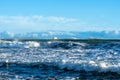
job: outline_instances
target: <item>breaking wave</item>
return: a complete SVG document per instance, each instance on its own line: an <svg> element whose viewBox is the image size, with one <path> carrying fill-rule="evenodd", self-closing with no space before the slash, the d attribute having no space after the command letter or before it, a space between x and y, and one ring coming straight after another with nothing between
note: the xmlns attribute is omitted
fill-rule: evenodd
<svg viewBox="0 0 120 80"><path fill-rule="evenodd" d="M82 71L87 72L107 73L110 72L118 74L120 74L120 43L118 42L87 42L63 41L24 41L25 42L19 41L1 41L0 50L0 66L3 67L5 67L7 63L9 67L10 66L13 66L13 64L17 66L17 65L22 66L20 65L24 64L24 66L34 67L37 66L41 67L43 65L49 67L51 67L56 68L60 70L64 70L80 72Z"/></svg>

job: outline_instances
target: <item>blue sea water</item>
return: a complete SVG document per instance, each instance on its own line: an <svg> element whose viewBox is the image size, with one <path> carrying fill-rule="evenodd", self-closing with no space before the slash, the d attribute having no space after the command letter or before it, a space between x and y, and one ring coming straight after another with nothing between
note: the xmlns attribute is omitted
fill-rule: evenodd
<svg viewBox="0 0 120 80"><path fill-rule="evenodd" d="M101 79L119 79L120 77L120 42L118 41L112 41L108 42L102 41L99 42L93 41L86 42L82 41L59 41L55 40L45 41L19 41L15 40L11 41L7 40L1 40L0 43L0 80L82 80L86 79L91 80L96 79L94 80Z"/></svg>

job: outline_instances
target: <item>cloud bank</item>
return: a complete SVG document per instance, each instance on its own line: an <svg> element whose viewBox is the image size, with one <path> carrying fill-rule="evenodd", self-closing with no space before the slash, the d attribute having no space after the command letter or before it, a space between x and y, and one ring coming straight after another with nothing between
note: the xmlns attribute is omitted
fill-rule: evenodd
<svg viewBox="0 0 120 80"><path fill-rule="evenodd" d="M20 34L16 34L11 32L1 32L0 34L0 38L3 39L7 39L11 38L15 39L19 38L17 39L54 39L52 38L57 37L59 39L68 39L66 38L71 39L82 39L95 38L110 39L120 39L120 31L109 31L105 32L107 31L95 32L73 32L59 31L45 31L47 32L43 31L45 32L34 32L26 33L22 34L24 33Z"/></svg>
<svg viewBox="0 0 120 80"><path fill-rule="evenodd" d="M24 31L35 31L50 30L62 30L67 29L75 24L76 24L77 20L72 18L59 17L51 16L45 17L47 16L0 16L0 26L1 30L6 31L14 31L12 32L21 30Z"/></svg>
<svg viewBox="0 0 120 80"><path fill-rule="evenodd" d="M116 30L116 28L112 27L112 28L107 26L103 26L97 25L99 26L92 24L76 19L72 18L61 17L51 16L46 16L34 15L32 16L0 16L0 30L1 30L0 32L6 31L15 32L23 33L24 32L35 32L46 31L50 30L59 31L81 31L79 32L86 31L103 31ZM116 33L117 35L117 32Z"/></svg>

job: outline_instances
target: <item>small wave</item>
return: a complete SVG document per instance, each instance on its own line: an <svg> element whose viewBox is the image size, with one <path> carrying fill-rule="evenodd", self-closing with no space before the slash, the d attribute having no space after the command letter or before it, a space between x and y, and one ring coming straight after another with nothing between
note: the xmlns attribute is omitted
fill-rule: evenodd
<svg viewBox="0 0 120 80"><path fill-rule="evenodd" d="M47 48L59 48L64 49L77 48L79 47L80 48L84 47L86 44L87 43L80 43L74 42L68 41L70 42L56 41L52 41L44 42L30 41L23 42L19 41L4 41L3 43L2 41L0 47L3 48L32 48L36 47Z"/></svg>
<svg viewBox="0 0 120 80"><path fill-rule="evenodd" d="M35 41L29 41L25 42L17 41L4 41L3 43L2 41L0 47L3 48L27 48L36 47L40 47L40 43Z"/></svg>

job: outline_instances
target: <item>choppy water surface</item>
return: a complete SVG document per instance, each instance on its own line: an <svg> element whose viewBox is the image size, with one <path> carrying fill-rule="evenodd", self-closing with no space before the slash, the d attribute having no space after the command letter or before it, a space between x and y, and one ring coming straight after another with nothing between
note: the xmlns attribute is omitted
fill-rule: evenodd
<svg viewBox="0 0 120 80"><path fill-rule="evenodd" d="M119 79L120 77L120 42L102 42L96 43L98 42L93 42L65 41L0 41L0 79L5 80L17 80L15 79L22 80L28 80L52 80L56 79L57 80L71 80L90 79Z"/></svg>

